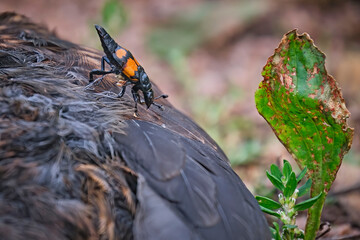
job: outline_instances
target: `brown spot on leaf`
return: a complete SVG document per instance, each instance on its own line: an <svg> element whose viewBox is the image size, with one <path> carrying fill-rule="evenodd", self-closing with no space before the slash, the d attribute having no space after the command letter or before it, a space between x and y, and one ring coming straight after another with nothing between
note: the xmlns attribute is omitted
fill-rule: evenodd
<svg viewBox="0 0 360 240"><path fill-rule="evenodd" d="M314 93L312 93L307 96L313 99L317 98L316 97L316 94Z"/></svg>
<svg viewBox="0 0 360 240"><path fill-rule="evenodd" d="M333 143L333 139L328 137L327 135L326 137L328 145L329 144Z"/></svg>

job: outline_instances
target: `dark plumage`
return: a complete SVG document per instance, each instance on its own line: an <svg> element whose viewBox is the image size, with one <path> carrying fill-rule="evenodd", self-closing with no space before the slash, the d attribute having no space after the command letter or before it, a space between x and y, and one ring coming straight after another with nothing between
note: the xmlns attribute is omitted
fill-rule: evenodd
<svg viewBox="0 0 360 240"><path fill-rule="evenodd" d="M133 116L133 102L129 93L120 99L111 97L106 91L112 91L116 94L118 90L115 86L117 79L113 76L106 76L100 86L87 86L89 71L99 66L102 53L58 39L44 27L33 23L25 17L12 13L2 13L0 17L0 239L158 239L162 240L179 239L269 239L268 226L254 198L231 168L225 155L213 140L191 120L176 110L165 100L158 101L165 106L164 112L154 107L148 110L143 106L139 106L138 117ZM154 86L155 95L161 94L158 88Z"/></svg>

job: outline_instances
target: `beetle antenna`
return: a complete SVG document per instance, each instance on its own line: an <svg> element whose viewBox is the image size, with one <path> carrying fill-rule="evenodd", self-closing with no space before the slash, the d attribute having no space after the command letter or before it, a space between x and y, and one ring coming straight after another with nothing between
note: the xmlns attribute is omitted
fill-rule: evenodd
<svg viewBox="0 0 360 240"><path fill-rule="evenodd" d="M155 98L153 99L156 100L160 98L168 98L168 95L164 94L163 94Z"/></svg>

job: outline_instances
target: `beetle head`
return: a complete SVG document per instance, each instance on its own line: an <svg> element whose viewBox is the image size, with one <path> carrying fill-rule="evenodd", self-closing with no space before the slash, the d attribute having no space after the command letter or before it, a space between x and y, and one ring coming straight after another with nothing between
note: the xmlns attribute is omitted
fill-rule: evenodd
<svg viewBox="0 0 360 240"><path fill-rule="evenodd" d="M153 90L151 89L147 91L145 91L143 92L144 98L147 108L149 108L153 102L154 98Z"/></svg>

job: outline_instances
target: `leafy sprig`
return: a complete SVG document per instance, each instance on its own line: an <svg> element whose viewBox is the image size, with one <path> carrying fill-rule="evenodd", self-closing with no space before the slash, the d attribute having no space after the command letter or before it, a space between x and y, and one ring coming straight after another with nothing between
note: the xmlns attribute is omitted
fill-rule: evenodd
<svg viewBox="0 0 360 240"><path fill-rule="evenodd" d="M293 171L290 164L286 159L284 162L282 172L276 164L271 164L270 171L266 171L267 177L271 182L280 192L278 195L278 202L263 196L255 196L258 202L262 211L279 219L283 224L281 228L278 223L274 222L274 228L270 228L274 240L300 239L304 239L304 231L299 228L296 224L296 216L298 215L298 211L302 211L310 208L321 197L322 193L314 197L299 203L296 203L297 199L305 194L310 190L312 183L311 179L308 179L304 185L298 187L298 185L306 173L307 169L306 166L297 177Z"/></svg>

